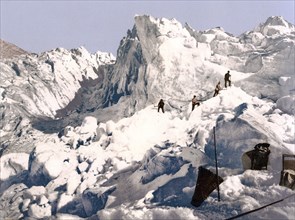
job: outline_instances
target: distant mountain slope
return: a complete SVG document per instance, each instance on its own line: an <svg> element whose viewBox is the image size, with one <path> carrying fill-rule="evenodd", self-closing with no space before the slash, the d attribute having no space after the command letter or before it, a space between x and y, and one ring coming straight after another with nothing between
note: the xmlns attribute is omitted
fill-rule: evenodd
<svg viewBox="0 0 295 220"><path fill-rule="evenodd" d="M28 52L20 48L13 44L7 42L0 39L0 46L1 50L0 55L0 59L5 59L10 58L24 54L27 54Z"/></svg>

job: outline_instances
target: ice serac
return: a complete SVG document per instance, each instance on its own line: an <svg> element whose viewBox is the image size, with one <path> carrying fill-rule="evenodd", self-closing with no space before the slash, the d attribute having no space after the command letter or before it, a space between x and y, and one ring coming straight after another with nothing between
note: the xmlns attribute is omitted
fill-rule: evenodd
<svg viewBox="0 0 295 220"><path fill-rule="evenodd" d="M252 95L269 98L275 100L285 95L289 95L295 87L289 85L294 84L294 79L295 63L294 50L295 38L294 25L288 22L279 16L274 16L269 18L251 31L247 31L240 36L236 37L226 32L219 27L203 31L196 31L186 24L186 28L198 43L205 43L211 50L211 56L207 60L222 67L226 67L231 70L233 81L236 74L239 75L245 74L245 76L234 83L239 86ZM282 86L281 82L281 78L289 78L286 86ZM264 86L267 81L268 87ZM219 68L219 71L223 69Z"/></svg>
<svg viewBox="0 0 295 220"><path fill-rule="evenodd" d="M1 59L0 62L1 73L0 77L1 85L0 87L1 123L0 127L1 131L1 149L13 142L13 138L19 138L23 135L29 133L28 129L33 118L42 117L54 118L57 111L67 106L75 97L79 89L83 86L85 87L94 82L101 80L98 71L98 67L108 64L113 63L115 58L109 53L98 52L94 54L90 54L85 48L81 47L76 49L68 50L60 48L39 54L26 54L8 59Z"/></svg>
<svg viewBox="0 0 295 220"><path fill-rule="evenodd" d="M122 39L117 54L117 61L115 65L111 67L107 81L104 82L105 96L105 103L104 107L110 106L114 104L125 102L126 98L128 98L128 106L125 110L125 114L128 115L132 114L136 111L144 107L148 101L155 102L155 97L159 98L162 91L157 91L151 92L151 88L153 84L153 80L158 77L163 61L159 53L159 47L161 42L158 38L161 34L159 28L159 21L150 16L135 16L135 24L132 30L128 30L127 36Z"/></svg>
<svg viewBox="0 0 295 220"><path fill-rule="evenodd" d="M251 44L255 46L255 50L251 51L245 64L249 71L251 71L255 73L247 79L237 84L250 94L260 97L267 97L276 100L283 96L294 94L295 76L294 78L295 66L295 57L294 53L295 39L295 26L285 20L280 16L272 16L266 20L266 22L259 25L252 31L245 32L240 38L243 43ZM269 86L262 86L266 81ZM254 88L261 88L258 90Z"/></svg>
<svg viewBox="0 0 295 220"><path fill-rule="evenodd" d="M128 31L127 36L122 39L118 51L116 64L110 68L110 72L104 84L105 103L104 107L113 105L117 103L124 103L122 108L123 115L127 116L149 104L156 104L162 98L167 101L172 99L181 101L186 100L195 95L202 99L211 94L218 80L223 82L223 76L227 70L231 70L233 82L249 93L256 96L276 100L283 96L290 94L294 88L294 25L277 16L271 17L252 31L247 32L238 37L228 33L220 27L213 28L203 31L196 31L187 24L183 27L176 19L156 18L146 15L142 16L135 16L135 24L133 29ZM269 86L264 86L266 81Z"/></svg>
<svg viewBox="0 0 295 220"><path fill-rule="evenodd" d="M141 109L148 103L155 103L161 98L168 99L172 97L178 99L183 99L183 97L189 97L195 92L203 93L213 88L203 86L207 76L202 69L203 62L210 54L210 48L202 44L198 48L196 40L190 34L179 22L174 19L169 20L165 18L157 19L147 15L135 17L135 24L131 32L129 29L126 37L122 39L118 51L116 64L111 68L110 77L105 84L105 93L106 107L115 103L122 102L128 97L129 101L128 109L125 112L132 114L137 110ZM213 82L208 82L213 87ZM197 87L201 88L197 91Z"/></svg>

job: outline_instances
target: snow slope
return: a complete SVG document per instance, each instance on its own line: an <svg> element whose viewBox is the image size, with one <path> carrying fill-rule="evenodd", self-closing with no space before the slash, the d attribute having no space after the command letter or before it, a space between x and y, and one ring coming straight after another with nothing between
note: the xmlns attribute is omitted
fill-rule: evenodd
<svg viewBox="0 0 295 220"><path fill-rule="evenodd" d="M7 68L14 62L24 62L24 58L17 61L6 60L0 64L5 68L7 78L2 87L2 106L14 106L14 117L21 116L30 133L12 136L19 126L6 121L8 112L2 113L9 129L1 129L1 134L10 135L20 147L31 141L31 149L24 153L13 145L9 145L1 157L0 214L2 218L20 219L26 217L40 219L48 217L60 219L82 219L90 217L102 219L224 219L262 206L293 194L292 190L279 185L282 153L295 154L294 81L294 27L280 17L272 17L252 31L236 37L226 33L221 27L197 32L187 25L183 27L177 20L159 19L144 15L135 17L135 25L121 41L115 64L107 54L100 62L82 48L71 52L60 49L49 54L55 65L48 64L48 73L40 76L42 80L28 88L38 90L42 108L38 108L37 102L27 106L26 114L15 102L21 102L12 91L19 85L19 90L24 92L23 81L14 76L11 80L9 74L18 72L16 68ZM219 174L225 181L220 185L221 201L217 201L217 191L213 192L198 209L190 204L198 175L198 166L204 166L215 172L213 126L216 130ZM271 152L267 171L243 170L241 158L243 153L253 149L256 143L269 142ZM291 219L295 216L294 197L290 197L282 202L248 215L244 219L262 218L267 219ZM219 80L223 84L224 73L230 69L234 86L222 90L218 96L212 98L215 85ZM54 66L54 79L50 91L60 91L60 96L47 99L42 86ZM204 101L192 113L190 100L194 94ZM161 97L165 102L165 113L157 112L156 105ZM37 121L31 121L31 112L40 116ZM89 83L86 77L101 80ZM26 77L32 78L34 71L28 71ZM52 99L55 107L48 108ZM26 72L20 68L20 77ZM87 68L83 73L79 66ZM35 62L41 65L38 56ZM72 58L80 51L78 58ZM255 53L260 58L254 59Z"/></svg>

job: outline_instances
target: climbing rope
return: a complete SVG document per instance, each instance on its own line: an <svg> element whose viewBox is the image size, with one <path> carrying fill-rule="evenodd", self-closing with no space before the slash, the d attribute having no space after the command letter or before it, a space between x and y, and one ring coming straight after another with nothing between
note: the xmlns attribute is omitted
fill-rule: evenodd
<svg viewBox="0 0 295 220"><path fill-rule="evenodd" d="M286 199L291 197L295 195L295 194L292 194L284 198L279 200L266 205L256 209L243 213L240 214L232 217L230 218L225 219L228 220L235 219L248 214L252 213L267 207L274 204L284 201Z"/></svg>

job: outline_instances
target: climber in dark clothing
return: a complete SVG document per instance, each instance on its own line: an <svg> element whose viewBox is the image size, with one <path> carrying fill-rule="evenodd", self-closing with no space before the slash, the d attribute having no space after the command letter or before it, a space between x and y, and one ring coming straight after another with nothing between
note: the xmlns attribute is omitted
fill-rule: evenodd
<svg viewBox="0 0 295 220"><path fill-rule="evenodd" d="M192 112L197 104L198 107L200 104L200 103L197 99L195 95L194 96L192 100Z"/></svg>
<svg viewBox="0 0 295 220"><path fill-rule="evenodd" d="M164 103L163 99L161 99L158 104L158 113L161 108L163 113L164 113Z"/></svg>
<svg viewBox="0 0 295 220"><path fill-rule="evenodd" d="M225 74L224 78L225 82L225 88L227 88L227 83L228 83L230 87L231 85L231 78L230 71L229 71Z"/></svg>
<svg viewBox="0 0 295 220"><path fill-rule="evenodd" d="M220 81L219 81L215 88L215 92L213 96L214 97L218 95L220 90L221 90Z"/></svg>

